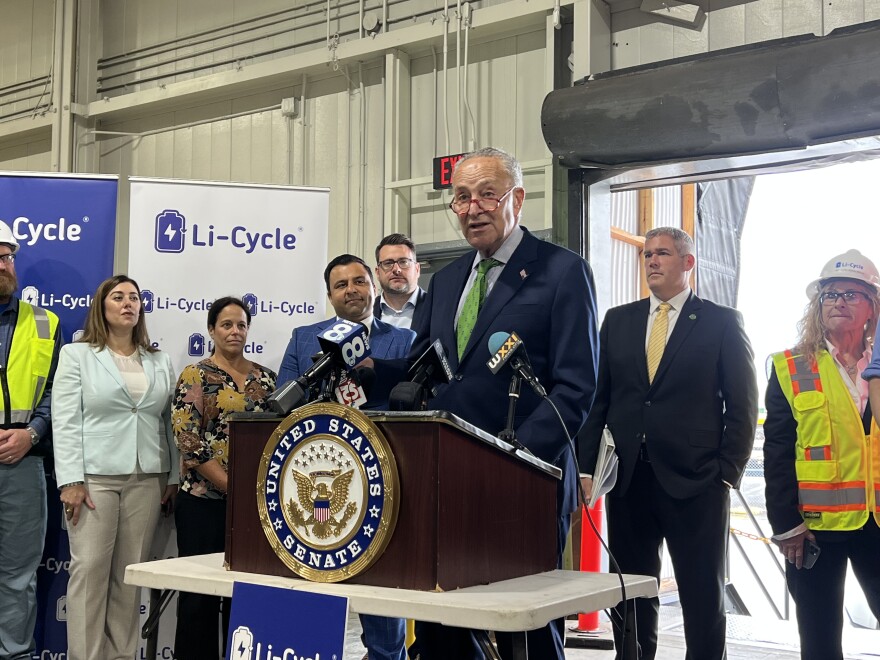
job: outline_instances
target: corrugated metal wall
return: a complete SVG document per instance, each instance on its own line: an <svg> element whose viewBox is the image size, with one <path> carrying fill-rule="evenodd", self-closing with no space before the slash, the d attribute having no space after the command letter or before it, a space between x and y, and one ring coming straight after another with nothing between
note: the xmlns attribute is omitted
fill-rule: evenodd
<svg viewBox="0 0 880 660"><path fill-rule="evenodd" d="M432 190L428 182L432 157L490 143L512 150L528 165L525 224L534 229L550 228L549 157L539 130L540 102L559 76L552 23L553 0L483 0L465 5L473 10L466 95L471 110L456 101L457 76L450 70L446 100L442 92L442 26L456 21L456 7L433 0L294 2L278 0L78 0L79 14L68 24L78 29L77 113L71 160L73 170L200 179L329 186L332 190L330 252L353 251L367 254L385 231L408 230L421 245L460 240L455 220L445 209L447 197ZM611 1L610 25L587 21L584 9L602 0L563 0L575 20L575 71L588 62L609 62L617 68L807 32L824 34L835 27L880 18L880 0L833 2L794 0L709 1L704 19L695 29L662 21L629 0ZM45 112L58 78L56 32L70 0L0 0L0 168L7 170L49 170L59 161L57 113ZM636 286L627 274L633 251L623 247L614 267L620 270L621 299ZM277 108L283 98L303 96L305 102L295 118L284 118ZM389 58L400 54L406 72L397 80L389 80ZM390 108L395 83L404 88L405 103ZM130 133L159 132L139 137L94 135L94 130ZM449 66L456 62L456 34L448 32ZM361 27L384 14L388 19L374 34ZM611 53L586 53L582 48L608 42ZM656 209L666 208L665 193L660 192ZM670 218L678 195L669 192ZM400 110L406 115L389 122L386 116ZM393 158L404 164L395 169L388 166ZM448 145L444 106L448 111ZM627 206L619 196L614 206Z"/></svg>

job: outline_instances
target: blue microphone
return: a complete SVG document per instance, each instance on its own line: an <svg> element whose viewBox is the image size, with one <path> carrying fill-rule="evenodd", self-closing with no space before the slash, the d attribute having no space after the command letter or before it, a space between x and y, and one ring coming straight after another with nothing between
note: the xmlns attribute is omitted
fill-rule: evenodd
<svg viewBox="0 0 880 660"><path fill-rule="evenodd" d="M310 390L336 374L342 369L349 371L371 355L367 331L363 324L339 319L334 325L321 332L317 337L323 352L315 358L315 362L298 378L279 387L267 400L270 409L278 414L286 416L295 408L308 402Z"/></svg>
<svg viewBox="0 0 880 660"><path fill-rule="evenodd" d="M522 339L514 332L495 332L490 337L488 346L491 357L487 364L493 374L497 374L506 364L510 363L511 367L525 380L539 396L543 398L547 396L546 391L536 377L532 368Z"/></svg>
<svg viewBox="0 0 880 660"><path fill-rule="evenodd" d="M362 323L349 321L341 319L337 319L336 323L318 334L318 340L323 352L337 356L339 365L350 371L371 355L367 329Z"/></svg>

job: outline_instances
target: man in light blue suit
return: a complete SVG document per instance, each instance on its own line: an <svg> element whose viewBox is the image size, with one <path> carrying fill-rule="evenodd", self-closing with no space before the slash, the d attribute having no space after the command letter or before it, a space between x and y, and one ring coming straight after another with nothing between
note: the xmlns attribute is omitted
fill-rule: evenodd
<svg viewBox="0 0 880 660"><path fill-rule="evenodd" d="M374 318L373 311L376 290L371 270L361 258L348 254L343 254L333 259L323 272L328 298L338 317L294 329L279 370L278 381L279 386L302 375L313 363L312 356L321 351L317 335L340 319L363 323L368 329L372 357L386 359L404 358L408 354L416 334L408 329L398 328ZM360 615L369 660L406 660L404 620L370 615ZM368 397L364 408L382 408L387 406L387 400Z"/></svg>

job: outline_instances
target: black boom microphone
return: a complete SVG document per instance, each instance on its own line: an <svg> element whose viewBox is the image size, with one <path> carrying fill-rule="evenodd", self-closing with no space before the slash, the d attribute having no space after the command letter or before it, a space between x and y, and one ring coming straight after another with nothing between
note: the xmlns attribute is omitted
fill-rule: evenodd
<svg viewBox="0 0 880 660"><path fill-rule="evenodd" d="M394 410L426 410L428 397L436 395L438 385L451 382L453 375L449 365L445 350L440 340L436 339L411 367L408 373L409 380L397 384L391 391L389 398L389 409Z"/></svg>
<svg viewBox="0 0 880 660"><path fill-rule="evenodd" d="M429 389L432 396L436 395L436 385L448 383L453 379L452 371L449 365L445 350L440 340L436 339L411 367L408 373L409 381L424 386Z"/></svg>
<svg viewBox="0 0 880 660"><path fill-rule="evenodd" d="M330 373L337 361L337 356L332 353L319 353L311 367L297 379L290 381L270 395L267 400L271 410L280 415L286 416L295 408L307 402L309 391L312 385L319 383Z"/></svg>

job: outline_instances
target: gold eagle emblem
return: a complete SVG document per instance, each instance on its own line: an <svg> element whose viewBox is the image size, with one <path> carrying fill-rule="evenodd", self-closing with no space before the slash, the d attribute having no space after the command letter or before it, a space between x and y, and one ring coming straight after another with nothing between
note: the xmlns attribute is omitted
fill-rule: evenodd
<svg viewBox="0 0 880 660"><path fill-rule="evenodd" d="M319 539L325 539L333 535L338 535L357 510L356 502L348 501L350 486L355 472L351 470L344 473L340 470L320 470L306 474L293 469L292 471L296 484L297 501L291 498L287 504L287 511L292 521L308 536L310 530ZM333 478L330 484L324 479Z"/></svg>

